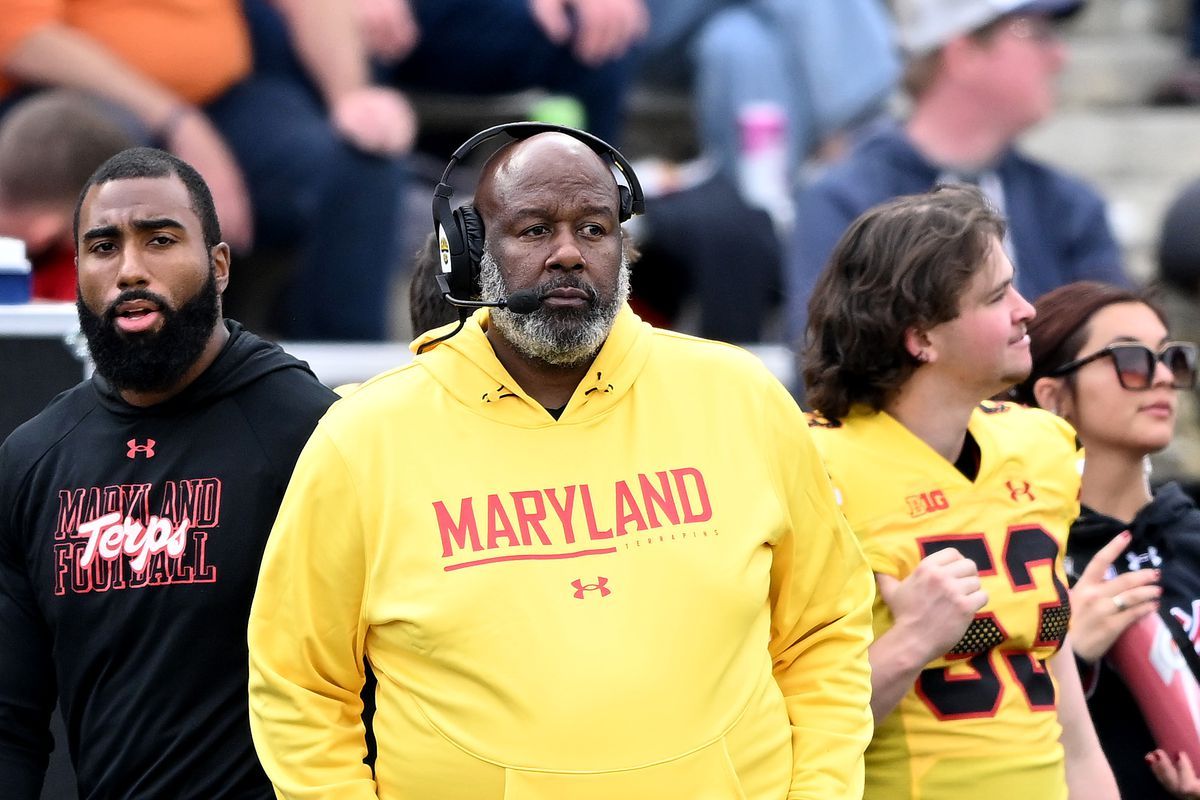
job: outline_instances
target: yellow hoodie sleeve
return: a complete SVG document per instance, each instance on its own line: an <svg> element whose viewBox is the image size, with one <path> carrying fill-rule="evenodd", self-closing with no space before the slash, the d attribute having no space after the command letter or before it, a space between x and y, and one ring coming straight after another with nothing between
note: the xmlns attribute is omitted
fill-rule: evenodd
<svg viewBox="0 0 1200 800"><path fill-rule="evenodd" d="M862 797L864 781L863 753L871 738L870 677L867 649L872 639L873 578L859 546L836 503L832 488L799 412L781 414L798 429L778 439L791 448L783 471L791 528L775 543L770 590L772 613L770 650L775 677L785 698L791 723L793 751L793 774L788 800L826 800Z"/></svg>
<svg viewBox="0 0 1200 800"><path fill-rule="evenodd" d="M364 681L362 603L367 588L361 507L345 460L323 429L319 426L300 456L266 548L249 622L250 677L249 683L251 731L260 759L280 798L376 798L376 788L369 768L362 763L366 752L360 693Z"/></svg>

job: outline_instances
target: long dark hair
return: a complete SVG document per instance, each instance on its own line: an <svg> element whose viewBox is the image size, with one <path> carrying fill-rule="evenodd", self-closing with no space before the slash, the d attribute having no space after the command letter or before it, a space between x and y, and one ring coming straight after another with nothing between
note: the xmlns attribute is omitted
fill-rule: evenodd
<svg viewBox="0 0 1200 800"><path fill-rule="evenodd" d="M864 404L878 412L920 364L905 347L905 332L909 327L929 328L958 316L961 295L987 258L993 240L1004 238L1005 222L976 188L964 186L942 186L929 193L902 197L869 210L852 223L838 243L810 298L803 372L809 403L829 420L845 417L853 405Z"/></svg>

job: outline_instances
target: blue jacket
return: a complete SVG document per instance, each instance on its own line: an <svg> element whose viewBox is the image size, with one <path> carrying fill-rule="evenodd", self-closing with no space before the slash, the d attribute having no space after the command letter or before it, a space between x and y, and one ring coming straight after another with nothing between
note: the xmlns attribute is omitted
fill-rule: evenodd
<svg viewBox="0 0 1200 800"><path fill-rule="evenodd" d="M1015 253L1017 289L1031 302L1049 290L1079 279L1094 279L1128 286L1120 252L1106 218L1105 202L1085 183L1009 148L995 168L1003 185L1010 237ZM943 171L916 151L900 126L890 126L864 139L848 156L798 193L795 231L786 269L789 335L792 342L802 341L809 297L817 278L845 229L861 212L897 196L928 191Z"/></svg>

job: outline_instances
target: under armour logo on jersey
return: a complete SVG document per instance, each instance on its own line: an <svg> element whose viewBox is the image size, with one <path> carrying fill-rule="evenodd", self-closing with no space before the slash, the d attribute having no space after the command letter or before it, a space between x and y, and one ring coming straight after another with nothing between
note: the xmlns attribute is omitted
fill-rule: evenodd
<svg viewBox="0 0 1200 800"><path fill-rule="evenodd" d="M601 597L605 597L611 594L611 590L607 588L608 578L599 575L595 583L588 584L584 584L581 579L572 580L571 585L575 588L574 597L583 600L587 591L599 591Z"/></svg>
<svg viewBox="0 0 1200 800"><path fill-rule="evenodd" d="M1160 567L1162 563L1162 559L1156 547L1152 545L1149 545L1145 554L1139 554L1132 552L1126 552L1125 556L1130 571L1140 570L1144 566Z"/></svg>
<svg viewBox="0 0 1200 800"><path fill-rule="evenodd" d="M139 454L143 455L147 458L153 458L155 455L155 449L156 441L152 439L147 439L144 444L138 444L136 439L132 439L127 442L128 449L127 454L127 458L132 459L136 458Z"/></svg>
<svg viewBox="0 0 1200 800"><path fill-rule="evenodd" d="M1023 498L1031 502L1037 499L1031 490L1031 484L1027 481L1012 481L1010 480L1005 482L1010 494L1010 498L1014 501L1018 501Z"/></svg>

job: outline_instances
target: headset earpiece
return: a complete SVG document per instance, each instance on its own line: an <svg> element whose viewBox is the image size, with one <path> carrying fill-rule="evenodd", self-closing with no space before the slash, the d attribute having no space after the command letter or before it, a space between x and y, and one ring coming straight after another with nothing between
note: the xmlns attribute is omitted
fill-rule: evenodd
<svg viewBox="0 0 1200 800"><path fill-rule="evenodd" d="M455 276L464 274L459 266L466 254L466 243L455 213L451 210L449 199L452 193L451 187L443 182L436 187L433 199L433 212L439 257L439 285L445 284L453 287L452 294L457 294L458 285L463 279L456 280ZM469 279L469 270L466 274Z"/></svg>
<svg viewBox="0 0 1200 800"><path fill-rule="evenodd" d="M633 215L633 197L628 187L622 185L618 187L619 199L619 219L622 223L630 219Z"/></svg>
<svg viewBox="0 0 1200 800"><path fill-rule="evenodd" d="M466 203L454 212L456 220L460 227L466 247L465 255L467 268L463 271L469 278L468 291L472 293L477 290L485 241L485 233L483 220L473 206Z"/></svg>

